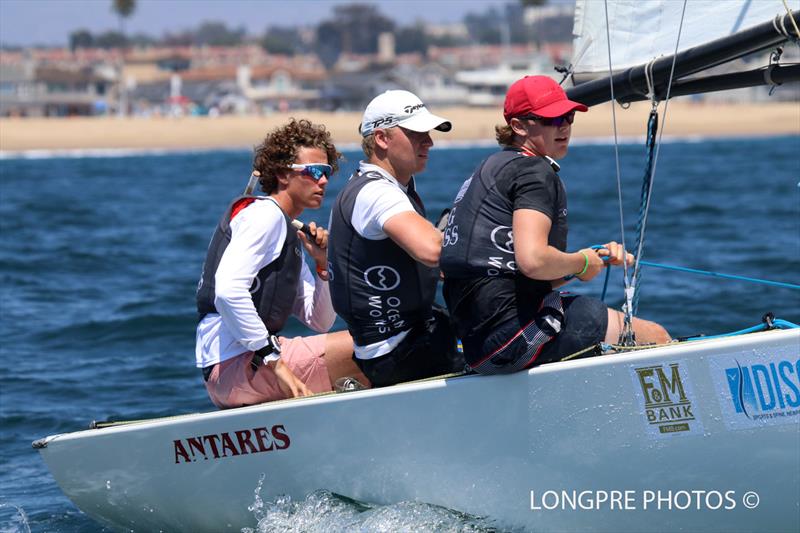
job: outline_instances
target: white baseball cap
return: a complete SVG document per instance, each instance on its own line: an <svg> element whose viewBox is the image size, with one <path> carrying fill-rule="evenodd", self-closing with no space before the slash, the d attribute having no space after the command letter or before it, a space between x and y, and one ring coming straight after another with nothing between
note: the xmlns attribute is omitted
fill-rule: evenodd
<svg viewBox="0 0 800 533"><path fill-rule="evenodd" d="M359 131L365 137L373 133L377 129L385 129L398 126L417 132L427 132L434 129L444 132L450 131L452 127L451 122L428 111L424 103L413 93L403 90L389 90L374 98L369 104L365 110Z"/></svg>

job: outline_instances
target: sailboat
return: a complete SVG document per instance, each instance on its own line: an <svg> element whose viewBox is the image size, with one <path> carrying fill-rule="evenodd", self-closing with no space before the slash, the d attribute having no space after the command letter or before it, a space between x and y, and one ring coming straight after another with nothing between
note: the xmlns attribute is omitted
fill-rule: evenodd
<svg viewBox="0 0 800 533"><path fill-rule="evenodd" d="M625 531L800 531L800 330L768 317L761 331L652 346L613 346L614 355L571 359L507 376L448 376L377 389L327 394L228 410L132 422L98 424L87 430L49 436L33 442L64 493L85 513L104 525L121 530L226 531L255 526L254 495L266 502L287 495L298 500L319 488L377 505L413 500L492 517L499 529ZM779 2L656 2L579 0L570 98L592 105L609 100L627 101L758 84L776 84L798 79L797 66L770 65L750 72L700 77L696 74L731 58L780 46L794 36L800 11L789 12ZM628 59L602 64L609 43L629 48ZM685 26L677 51L660 50L675 43L680 18Z"/></svg>

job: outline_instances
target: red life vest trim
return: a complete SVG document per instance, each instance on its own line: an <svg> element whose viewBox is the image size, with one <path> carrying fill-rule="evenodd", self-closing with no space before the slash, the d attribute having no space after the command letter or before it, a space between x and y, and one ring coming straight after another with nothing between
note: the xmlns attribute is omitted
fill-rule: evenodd
<svg viewBox="0 0 800 533"><path fill-rule="evenodd" d="M233 209L232 207L230 219L231 220L240 212L255 201L255 198L242 198L234 204Z"/></svg>

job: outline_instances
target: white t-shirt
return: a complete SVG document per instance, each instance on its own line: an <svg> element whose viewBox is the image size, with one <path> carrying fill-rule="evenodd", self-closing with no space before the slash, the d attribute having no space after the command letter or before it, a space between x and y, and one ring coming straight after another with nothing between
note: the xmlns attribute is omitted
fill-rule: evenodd
<svg viewBox="0 0 800 533"><path fill-rule="evenodd" d="M406 193L407 187L402 185L392 176L381 167L360 161L358 173L377 172L385 179L369 181L359 192L355 200L351 222L352 226L360 236L370 240L380 240L388 237L382 228L388 219L397 214L408 211L416 212ZM364 346L354 345L355 356L360 359L371 359L390 353L405 337L410 330L406 330L387 339Z"/></svg>
<svg viewBox="0 0 800 533"><path fill-rule="evenodd" d="M247 351L254 351L266 345L270 333L258 315L249 290L258 272L279 256L285 242L287 229L283 212L273 199L265 197L252 203L239 212L230 223L231 240L221 258L215 277L215 306L218 312L207 314L198 325L196 333L196 366L202 368L224 361ZM322 333L328 331L334 323L335 315L331 301L328 283L312 274L307 264L303 261L292 314L314 331ZM272 360L279 358L276 353L265 359Z"/></svg>

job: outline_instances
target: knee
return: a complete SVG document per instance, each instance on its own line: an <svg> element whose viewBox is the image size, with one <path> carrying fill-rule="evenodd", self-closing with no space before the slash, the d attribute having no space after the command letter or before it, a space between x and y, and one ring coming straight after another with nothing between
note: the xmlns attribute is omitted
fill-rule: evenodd
<svg viewBox="0 0 800 533"><path fill-rule="evenodd" d="M666 344L672 340L669 334L665 328L659 324L651 321L634 318L634 329L637 341L645 343Z"/></svg>
<svg viewBox="0 0 800 533"><path fill-rule="evenodd" d="M653 322L651 324L652 328L651 329L652 333L651 334L653 338L652 341L658 344L664 344L668 343L672 340L670 335L664 327L659 324Z"/></svg>

